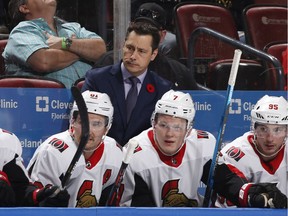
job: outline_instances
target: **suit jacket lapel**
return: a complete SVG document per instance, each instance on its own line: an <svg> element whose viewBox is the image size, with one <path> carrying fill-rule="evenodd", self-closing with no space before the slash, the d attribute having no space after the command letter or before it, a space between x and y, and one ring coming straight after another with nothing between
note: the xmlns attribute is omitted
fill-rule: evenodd
<svg viewBox="0 0 288 216"><path fill-rule="evenodd" d="M156 96L157 96L156 85L153 76L151 76L151 72L150 74L149 70L144 80L140 91L138 96L139 100L137 100L137 108L139 107L140 110L144 108L145 105L150 103L150 102L154 101ZM151 89L152 88L154 89Z"/></svg>
<svg viewBox="0 0 288 216"><path fill-rule="evenodd" d="M121 118L124 129L125 128L127 123L126 122L126 110L125 97L125 93L122 74L121 71L121 66L120 68L121 63L114 65L110 71L110 72L112 75L111 81L110 84L115 96L116 96L116 100L119 111L121 115Z"/></svg>

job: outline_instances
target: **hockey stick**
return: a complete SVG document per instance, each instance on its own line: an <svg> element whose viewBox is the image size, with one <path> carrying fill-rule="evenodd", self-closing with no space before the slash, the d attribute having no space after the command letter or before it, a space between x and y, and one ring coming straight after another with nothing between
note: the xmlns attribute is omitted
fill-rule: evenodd
<svg viewBox="0 0 288 216"><path fill-rule="evenodd" d="M222 116L218 133L214 150L212 161L210 167L209 174L207 182L207 186L205 192L203 207L208 207L209 205L212 193L214 181L214 175L215 169L217 164L222 141L225 130L227 118L229 113L229 109L233 92L239 65L242 52L241 50L237 49L234 51L234 55L232 65L228 82L228 85L226 95L226 100L224 110L224 112Z"/></svg>
<svg viewBox="0 0 288 216"><path fill-rule="evenodd" d="M114 184L112 188L111 189L109 196L106 203L106 206L113 206L116 198L117 198L118 190L123 180L123 177L125 173L127 167L134 152L134 151L138 145L138 142L135 140L131 139L130 141L129 139L127 150L125 155L118 173Z"/></svg>
<svg viewBox="0 0 288 216"><path fill-rule="evenodd" d="M89 137L89 122L87 109L86 104L83 98L81 93L77 87L73 86L72 85L71 90L72 94L76 103L78 107L79 113L81 120L81 129L82 129L80 141L78 148L66 172L64 176L61 181L62 188L64 188L71 176L76 164L81 156Z"/></svg>

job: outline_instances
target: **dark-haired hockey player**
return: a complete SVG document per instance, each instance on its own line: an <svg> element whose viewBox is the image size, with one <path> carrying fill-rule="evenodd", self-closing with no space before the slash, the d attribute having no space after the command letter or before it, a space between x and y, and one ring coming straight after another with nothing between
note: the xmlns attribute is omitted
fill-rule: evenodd
<svg viewBox="0 0 288 216"><path fill-rule="evenodd" d="M259 100L251 111L251 130L228 144L222 149L215 172L215 182L214 180L215 191L218 192L215 207L227 207L231 206L246 207L279 208L287 208L287 139L288 111L288 102L282 97L278 97L266 95Z"/></svg>
<svg viewBox="0 0 288 216"><path fill-rule="evenodd" d="M89 138L81 156L75 167L70 179L67 183L66 187L70 196L69 207L89 207L103 205L105 204L122 162L122 150L117 144L115 140L106 135L111 127L114 110L108 94L86 90L82 94L87 107L90 129ZM27 167L33 181L45 186L50 184L57 185L61 185L61 180L67 170L76 151L81 138L81 121L77 105L75 101L71 113L70 126L68 130L54 135L50 137L39 146Z"/></svg>

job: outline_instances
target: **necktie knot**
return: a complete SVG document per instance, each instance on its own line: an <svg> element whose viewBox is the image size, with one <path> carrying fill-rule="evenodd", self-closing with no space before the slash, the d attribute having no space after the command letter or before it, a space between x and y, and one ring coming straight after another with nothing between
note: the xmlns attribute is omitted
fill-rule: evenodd
<svg viewBox="0 0 288 216"><path fill-rule="evenodd" d="M132 86L132 87L137 86L137 84L140 80L136 77L134 76L132 76L128 78Z"/></svg>

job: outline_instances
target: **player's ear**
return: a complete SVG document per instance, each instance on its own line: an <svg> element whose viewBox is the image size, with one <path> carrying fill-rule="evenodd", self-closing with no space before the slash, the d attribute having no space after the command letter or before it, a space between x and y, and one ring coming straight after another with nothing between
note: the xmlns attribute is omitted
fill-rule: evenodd
<svg viewBox="0 0 288 216"><path fill-rule="evenodd" d="M77 119L72 118L71 117L69 126L70 132L74 133L72 132L74 132L74 128L76 120Z"/></svg>

